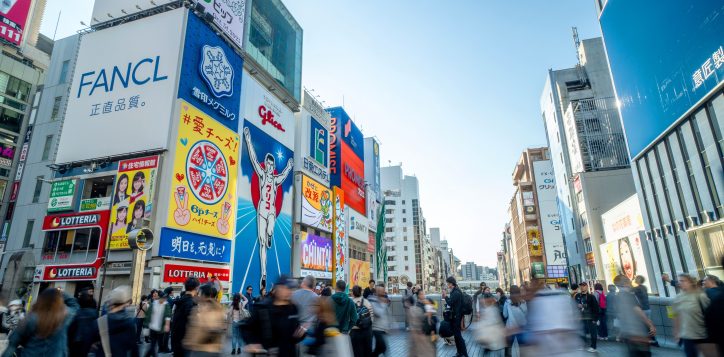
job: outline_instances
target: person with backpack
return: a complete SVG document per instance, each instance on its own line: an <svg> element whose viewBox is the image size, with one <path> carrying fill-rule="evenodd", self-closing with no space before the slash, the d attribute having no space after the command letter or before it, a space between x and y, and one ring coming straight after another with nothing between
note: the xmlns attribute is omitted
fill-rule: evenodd
<svg viewBox="0 0 724 357"><path fill-rule="evenodd" d="M350 336L352 344L354 357L367 357L371 356L372 350L372 326L374 318L372 305L367 299L362 296L362 288L356 285L352 289L353 301L355 305L358 318L356 323L350 331Z"/></svg>
<svg viewBox="0 0 724 357"><path fill-rule="evenodd" d="M597 322L599 314L599 305L595 296L589 293L589 288L587 282L582 282L579 286L580 291L576 296L575 300L583 320L584 334L590 334L590 346L587 351L592 353L596 353L597 341Z"/></svg>
<svg viewBox="0 0 724 357"><path fill-rule="evenodd" d="M450 292L449 297L446 299L446 303L450 306L450 310L452 317L452 326L457 352L456 357L468 356L465 341L462 336L462 322L464 315L472 313L472 299L469 295L465 294L460 290L454 277L450 276L446 280Z"/></svg>
<svg viewBox="0 0 724 357"><path fill-rule="evenodd" d="M603 285L597 282L594 286L594 294L599 304L599 312L598 319L599 323L598 334L601 339L608 339L607 312L607 301L606 296L603 291Z"/></svg>
<svg viewBox="0 0 724 357"><path fill-rule="evenodd" d="M224 308L217 300L217 290L213 283L206 283L199 288L199 297L189 319L189 324L183 342L184 347L189 351L189 357L203 357L220 356L226 331L225 316Z"/></svg>
<svg viewBox="0 0 724 357"><path fill-rule="evenodd" d="M352 327L356 325L358 318L357 309L355 304L345 292L346 288L346 283L342 280L337 280L335 287L336 292L331 297L334 304L337 326L340 332L348 335Z"/></svg>
<svg viewBox="0 0 724 357"><path fill-rule="evenodd" d="M97 304L93 296L84 291L79 294L77 299L80 307L71 324L68 329L68 348L70 357L87 357L90 351L93 342L92 339L94 332L97 328L96 321L98 317Z"/></svg>

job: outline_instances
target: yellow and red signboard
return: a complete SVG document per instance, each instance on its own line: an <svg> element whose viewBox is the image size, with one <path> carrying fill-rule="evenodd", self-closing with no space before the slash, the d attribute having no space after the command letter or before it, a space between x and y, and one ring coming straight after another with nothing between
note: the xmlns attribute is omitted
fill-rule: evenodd
<svg viewBox="0 0 724 357"><path fill-rule="evenodd" d="M527 233L528 241L530 256L534 257L538 257L542 256L543 251L542 250L542 245L539 228L528 228Z"/></svg>
<svg viewBox="0 0 724 357"><path fill-rule="evenodd" d="M229 239L233 237L236 207L237 172L240 143L239 135L188 103L180 100L181 107L172 178L172 193L170 199L167 226L173 228L209 236Z"/></svg>
<svg viewBox="0 0 724 357"><path fill-rule="evenodd" d="M349 264L350 278L349 287L359 286L361 287L365 286L366 287L370 278L370 262L353 259L349 259Z"/></svg>
<svg viewBox="0 0 724 357"><path fill-rule="evenodd" d="M159 160L159 156L151 156L120 161L116 176L111 211L111 227L110 250L130 249L128 241L128 233L135 229L141 229L145 220L149 219L151 215Z"/></svg>

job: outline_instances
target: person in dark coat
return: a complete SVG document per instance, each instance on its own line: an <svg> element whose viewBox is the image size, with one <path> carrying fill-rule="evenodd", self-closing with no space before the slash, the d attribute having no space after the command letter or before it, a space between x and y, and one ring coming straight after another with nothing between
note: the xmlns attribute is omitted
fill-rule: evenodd
<svg viewBox="0 0 724 357"><path fill-rule="evenodd" d="M190 277L185 281L184 285L185 293L174 301L174 310L171 325L171 344L174 357L184 357L188 354L183 345L183 340L186 334L190 314L196 305L194 298L197 293L197 288L199 287L200 283L198 279L194 277Z"/></svg>
<svg viewBox="0 0 724 357"><path fill-rule="evenodd" d="M98 317L97 304L92 295L83 292L78 296L78 301L80 308L74 318L68 330L68 345L70 357L87 357L93 343L92 339L96 325L96 321Z"/></svg>
<svg viewBox="0 0 724 357"><path fill-rule="evenodd" d="M446 298L446 302L449 306L452 319L452 326L457 352L456 357L468 356L465 341L462 336L462 331L461 331L463 315L462 313L463 305L463 295L458 286L455 278L451 276L447 278L447 284L450 291L449 297Z"/></svg>
<svg viewBox="0 0 724 357"><path fill-rule="evenodd" d="M128 307L132 304L131 295L131 289L127 286L121 286L112 290L109 295L106 304L108 308L108 314L100 318L107 319L107 328L109 348L111 356L139 357L139 347L136 343L136 327L135 316L129 312ZM95 357L105 357L102 332L99 327L99 323L94 323L92 341L96 344Z"/></svg>

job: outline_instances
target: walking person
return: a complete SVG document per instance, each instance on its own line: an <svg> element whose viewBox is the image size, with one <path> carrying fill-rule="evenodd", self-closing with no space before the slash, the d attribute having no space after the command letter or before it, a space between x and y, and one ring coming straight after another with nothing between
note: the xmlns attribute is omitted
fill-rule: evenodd
<svg viewBox="0 0 724 357"><path fill-rule="evenodd" d="M312 328L316 320L315 307L317 304L318 296L313 290L316 283L316 278L308 274L302 281L300 288L292 293L291 300L296 306L299 312L299 320L302 326L306 329Z"/></svg>
<svg viewBox="0 0 724 357"><path fill-rule="evenodd" d="M246 301L245 307L249 313L252 313L255 297L254 299L253 292L253 286L249 285L244 293L243 296L247 302Z"/></svg>
<svg viewBox="0 0 724 357"><path fill-rule="evenodd" d="M228 320L231 321L232 337L231 345L232 347L231 354L241 354L242 341L241 332L242 323L250 316L242 301L242 295L238 293L234 294L232 302L229 307L228 314Z"/></svg>
<svg viewBox="0 0 724 357"><path fill-rule="evenodd" d="M370 302L362 296L362 289L358 286L353 286L352 291L353 301L356 308L357 321L351 329L350 332L350 338L352 342L353 352L355 357L367 357L371 356L372 350L372 326L374 318L372 306Z"/></svg>
<svg viewBox="0 0 724 357"><path fill-rule="evenodd" d="M7 311L3 312L1 318L2 332L9 335L17 328L20 322L24 320L25 316L24 310L22 306L23 304L22 300L17 299L10 301L7 307Z"/></svg>
<svg viewBox="0 0 724 357"><path fill-rule="evenodd" d="M119 286L111 291L106 302L108 309L108 313L97 320L97 324L94 324L93 342L100 342L100 348L96 351L95 356L99 357L110 356L119 356L136 357L140 356L139 347L135 342L136 336L136 324L134 315L127 309L131 304L131 289L127 286Z"/></svg>
<svg viewBox="0 0 724 357"><path fill-rule="evenodd" d="M198 279L194 277L188 277L184 284L184 293L174 302L174 306L171 323L171 344L174 357L187 357L187 352L183 344L184 337L186 336L187 326L189 321L189 317L196 304L194 300L200 283Z"/></svg>
<svg viewBox="0 0 724 357"><path fill-rule="evenodd" d="M20 353L18 348L22 347L22 356L62 357L66 357L67 345L67 330L79 308L77 300L55 288L47 288L40 294L27 317L9 337L8 345L1 357L11 357Z"/></svg>
<svg viewBox="0 0 724 357"><path fill-rule="evenodd" d="M402 301L403 307L405 310L405 327L409 332L409 322L407 318L408 314L407 313L407 309L410 307L406 305L406 300L407 302L409 297L413 296L414 292L413 283L409 281L406 283L406 287L403 291Z"/></svg>
<svg viewBox="0 0 724 357"><path fill-rule="evenodd" d="M77 300L79 305L79 309L68 329L68 348L70 357L87 357L92 345L92 337L95 329L97 328L96 321L98 317L97 304L94 298L87 291L83 291L78 296Z"/></svg>
<svg viewBox="0 0 724 357"><path fill-rule="evenodd" d="M183 340L183 346L188 352L187 357L207 357L220 356L226 331L225 326L225 315L223 306L217 300L218 293L216 287L213 283L206 283L198 288L198 295L197 304L193 309L188 321L188 327Z"/></svg>
<svg viewBox="0 0 724 357"><path fill-rule="evenodd" d="M389 299L387 295L383 284L378 284L375 289L375 293L369 299L373 309L374 319L372 322L372 331L374 338L374 347L372 353L372 357L376 357L386 353L388 347L386 334L389 328Z"/></svg>
<svg viewBox="0 0 724 357"><path fill-rule="evenodd" d="M597 282L594 286L594 295L597 300L599 304L599 309L598 320L599 324L598 329L598 335L600 339L608 339L607 310L607 305L608 307L606 296L603 290L603 285Z"/></svg>
<svg viewBox="0 0 724 357"><path fill-rule="evenodd" d="M584 335L588 334L590 337L590 346L587 351L592 353L596 352L597 342L597 321L599 314L599 305L594 295L589 293L589 288L587 282L582 282L579 286L580 292L576 295L575 300L579 310L580 311L584 329Z"/></svg>
<svg viewBox="0 0 724 357"><path fill-rule="evenodd" d="M142 342L142 337L143 327L147 310L148 310L148 296L142 295L139 304L137 308L135 316L136 326L136 343L140 345Z"/></svg>
<svg viewBox="0 0 724 357"><path fill-rule="evenodd" d="M163 333L159 349L159 353L173 353L169 346L170 344L170 337L171 333L169 331ZM165 295L167 303L173 312L174 304L178 298L174 296L173 288L169 286L163 290L163 295Z"/></svg>
<svg viewBox="0 0 724 357"><path fill-rule="evenodd" d="M414 298L411 296L406 298L405 304L408 306L407 311L407 315L409 323L408 344L408 356L412 357L423 356L431 357L435 355L435 349L433 344L429 337L423 332L423 323L426 317L423 308L416 304Z"/></svg>
<svg viewBox="0 0 724 357"><path fill-rule="evenodd" d="M368 287L365 288L362 296L366 299L375 294L376 285L375 280L371 279L368 283Z"/></svg>
<svg viewBox="0 0 724 357"><path fill-rule="evenodd" d="M321 297L317 302L315 325L309 339L305 340L305 345L308 347L306 353L314 356L329 357L352 357L353 353L349 336L340 332L336 325L337 325L333 303L330 297Z"/></svg>
<svg viewBox="0 0 724 357"><path fill-rule="evenodd" d="M357 311L355 304L345 292L346 288L346 283L342 280L337 280L335 288L336 292L331 297L334 304L336 320L338 325L337 326L341 333L348 334L352 328L357 322L358 318Z"/></svg>
<svg viewBox="0 0 724 357"><path fill-rule="evenodd" d="M522 339L527 323L527 305L521 294L521 289L515 285L510 286L510 298L506 300L503 310L503 314L508 335L507 346L505 352L505 357L512 357L512 352L514 344L518 342L519 350L523 341Z"/></svg>
<svg viewBox="0 0 724 357"><path fill-rule="evenodd" d="M480 308L480 318L477 324L478 329L475 333L477 342L482 345L484 351L482 355L490 357L503 357L505 354L506 341L505 340L505 329L494 296L489 293L483 293L481 300L482 304Z"/></svg>
<svg viewBox="0 0 724 357"><path fill-rule="evenodd" d="M609 308L615 306L616 317L619 321L620 328L620 336L627 347L629 356L634 357L648 357L652 354L649 339L656 334L656 329L651 321L642 310L632 290L630 279L623 275L619 275L614 278L614 284L618 287L619 291L615 296L615 304L610 300L607 301ZM609 287L609 291L614 290Z"/></svg>
<svg viewBox="0 0 724 357"><path fill-rule="evenodd" d="M462 336L462 329L461 331L463 315L462 313L463 307L463 295L457 284L455 277L449 276L446 281L450 291L449 298L446 298L446 303L450 306L452 318L452 326L457 352L456 357L468 356L465 342Z"/></svg>
<svg viewBox="0 0 724 357"><path fill-rule="evenodd" d="M679 274L677 285L681 292L674 300L674 310L675 314L674 323L674 338L679 340L687 357L696 357L700 353L709 356L706 346L708 336L705 324L705 316L704 312L710 303L709 299L706 295L700 288L695 278L688 274Z"/></svg>
<svg viewBox="0 0 724 357"><path fill-rule="evenodd" d="M146 314L146 318L144 322L144 327L149 329L150 344L145 354L146 357L151 356L158 357L159 349L163 350L162 346L163 334L169 332L171 328L171 324L172 310L170 304L167 303L167 299L163 292L152 291L153 302L149 304L148 310Z"/></svg>
<svg viewBox="0 0 724 357"><path fill-rule="evenodd" d="M613 283L607 286L608 292L606 295L607 308L606 319L606 325L608 328L609 341L615 341L618 337L618 333L616 325L617 324L616 319L618 313L616 309L617 301L617 288Z"/></svg>

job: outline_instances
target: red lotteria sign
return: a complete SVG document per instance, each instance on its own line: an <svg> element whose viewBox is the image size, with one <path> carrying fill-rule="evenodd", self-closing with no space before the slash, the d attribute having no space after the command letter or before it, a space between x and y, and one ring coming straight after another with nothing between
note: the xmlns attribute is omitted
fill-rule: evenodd
<svg viewBox="0 0 724 357"><path fill-rule="evenodd" d="M100 260L97 260L96 263L80 265L69 265L47 266L44 268L43 279L45 281L56 281L67 280L71 281L76 280L96 280L98 273L98 267Z"/></svg>
<svg viewBox="0 0 724 357"><path fill-rule="evenodd" d="M49 215L44 218L43 225L43 230L47 231L52 230L57 230L87 227L100 227L102 232L101 236L104 237L108 226L109 216L109 211L97 211L99 212L85 213L75 213L59 215Z"/></svg>
<svg viewBox="0 0 724 357"><path fill-rule="evenodd" d="M163 281L169 283L184 283L188 277L196 277L202 282L210 280L211 276L215 275L219 280L228 282L230 278L230 271L228 267L224 268L219 268L200 266L181 265L173 264L165 264Z"/></svg>

